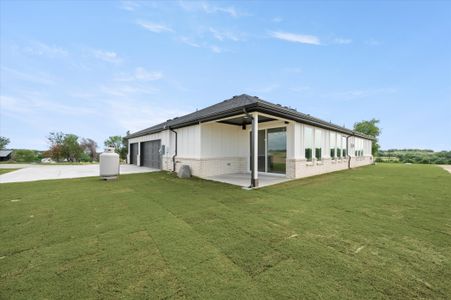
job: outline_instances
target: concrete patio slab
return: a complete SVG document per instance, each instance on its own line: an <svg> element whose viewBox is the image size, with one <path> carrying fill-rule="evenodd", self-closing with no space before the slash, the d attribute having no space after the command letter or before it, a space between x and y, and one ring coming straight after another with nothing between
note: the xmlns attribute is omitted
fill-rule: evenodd
<svg viewBox="0 0 451 300"><path fill-rule="evenodd" d="M243 187L250 187L250 179L251 173L236 173L234 174L229 174L207 177L204 179L211 180L226 183ZM284 176L278 175L263 174L259 174L259 187L262 187L277 184L291 180Z"/></svg>
<svg viewBox="0 0 451 300"><path fill-rule="evenodd" d="M95 165L48 165L50 166L42 165L29 165L18 170L0 175L0 183L25 182L43 180L62 179L88 177L99 176L99 164ZM133 165L120 165L120 174L128 174L152 172L160 171L161 170L144 167L140 167Z"/></svg>

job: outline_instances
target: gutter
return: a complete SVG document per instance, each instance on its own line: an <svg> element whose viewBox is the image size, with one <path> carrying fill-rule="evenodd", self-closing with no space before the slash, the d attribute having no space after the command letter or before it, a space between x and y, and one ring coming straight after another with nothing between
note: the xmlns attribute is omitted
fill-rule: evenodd
<svg viewBox="0 0 451 300"><path fill-rule="evenodd" d="M242 107L229 109L229 110L205 116L191 120L188 120L175 125L169 126L175 129L198 124L201 122L211 121L225 117L233 116L235 114L242 113L243 111L247 114L255 111L265 113L277 117L281 117L305 124L342 133L369 139L374 141L374 138L334 124L298 112L296 113L287 110L283 108L263 103L255 103ZM153 130L146 131L139 133L131 134L130 137L140 136L160 132L164 130L166 125L164 125L160 128L156 128Z"/></svg>
<svg viewBox="0 0 451 300"><path fill-rule="evenodd" d="M173 172L177 171L176 170L176 161L177 151L178 151L177 147L178 141L177 143L178 137L177 133L174 129L173 131L173 128L169 127L169 130L175 134L175 152L172 158L173 166Z"/></svg>

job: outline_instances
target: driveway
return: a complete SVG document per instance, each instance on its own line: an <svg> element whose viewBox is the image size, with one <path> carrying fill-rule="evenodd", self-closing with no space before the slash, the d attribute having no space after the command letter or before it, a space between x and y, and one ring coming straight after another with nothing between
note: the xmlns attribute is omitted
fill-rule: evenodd
<svg viewBox="0 0 451 300"><path fill-rule="evenodd" d="M99 165L31 165L26 165L0 164L0 169L3 168L20 168L19 170L0 175L0 183L22 182L43 180L60 179L75 178L99 176ZM155 172L160 170L144 167L140 167L133 165L120 165L120 174L129 174L138 173Z"/></svg>
<svg viewBox="0 0 451 300"><path fill-rule="evenodd" d="M451 165L438 165L441 167L450 173L451 173Z"/></svg>

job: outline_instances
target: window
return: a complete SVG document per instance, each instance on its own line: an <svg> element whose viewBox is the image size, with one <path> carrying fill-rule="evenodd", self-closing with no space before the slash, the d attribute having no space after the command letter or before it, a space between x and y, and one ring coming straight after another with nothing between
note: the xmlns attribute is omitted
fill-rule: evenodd
<svg viewBox="0 0 451 300"><path fill-rule="evenodd" d="M304 141L305 153L305 157L307 161L311 161L312 159L313 140L313 129L309 127L304 127Z"/></svg>
<svg viewBox="0 0 451 300"><path fill-rule="evenodd" d="M312 148L306 148L305 151L305 157L307 161L312 161Z"/></svg>
<svg viewBox="0 0 451 300"><path fill-rule="evenodd" d="M321 160L322 156L322 151L323 145L322 147L323 142L322 135L322 131L318 129L315 129L315 157L317 160Z"/></svg>
<svg viewBox="0 0 451 300"><path fill-rule="evenodd" d="M346 137L344 136L341 137L342 141L342 156L343 158L346 157L347 153L346 148L347 148Z"/></svg>
<svg viewBox="0 0 451 300"><path fill-rule="evenodd" d="M315 148L315 158L320 161L322 156L321 153L322 155L322 148Z"/></svg>
<svg viewBox="0 0 451 300"><path fill-rule="evenodd" d="M336 133L334 132L330 132L330 156L333 160L335 158L336 138Z"/></svg>
<svg viewBox="0 0 451 300"><path fill-rule="evenodd" d="M358 157L362 157L364 153L364 140L360 138L355 138L355 143L354 141L355 147L355 156Z"/></svg>

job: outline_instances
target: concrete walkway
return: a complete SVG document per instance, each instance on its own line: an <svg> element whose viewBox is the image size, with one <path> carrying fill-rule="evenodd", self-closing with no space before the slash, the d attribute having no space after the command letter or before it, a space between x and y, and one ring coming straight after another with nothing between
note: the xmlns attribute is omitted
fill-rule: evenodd
<svg viewBox="0 0 451 300"><path fill-rule="evenodd" d="M226 183L243 187L249 187L250 183L251 173L236 173L234 174L227 174L208 177L204 179L211 180ZM291 180L284 176L267 174L262 174L260 172L258 176L259 180L259 187L269 186L272 185L288 181Z"/></svg>
<svg viewBox="0 0 451 300"><path fill-rule="evenodd" d="M99 176L99 165L30 165L0 164L0 169L5 168L21 168L21 169L0 175L0 183L23 182L45 180L75 178ZM140 167L133 165L120 165L120 174L129 174L138 173L155 172L160 170L144 167Z"/></svg>

